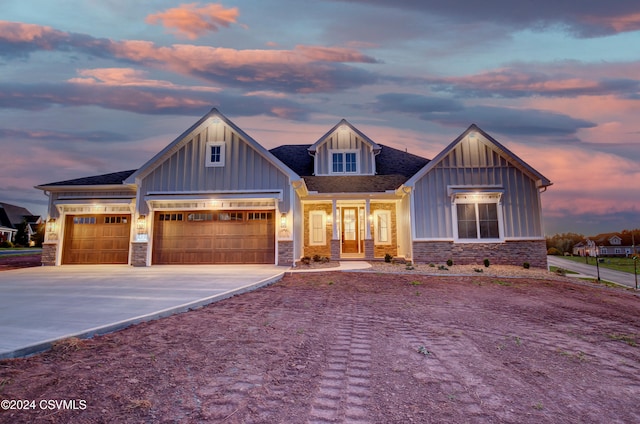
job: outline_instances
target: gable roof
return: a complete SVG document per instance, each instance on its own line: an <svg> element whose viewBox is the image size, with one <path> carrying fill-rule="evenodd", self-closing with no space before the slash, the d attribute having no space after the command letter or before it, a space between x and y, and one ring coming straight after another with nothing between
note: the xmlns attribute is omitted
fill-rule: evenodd
<svg viewBox="0 0 640 424"><path fill-rule="evenodd" d="M135 183L136 178L143 177L150 173L164 162L164 160L181 146L183 142L189 139L189 135L207 124L208 120L219 119L232 129L235 132L248 144L267 160L289 177L292 180L300 179L298 175L281 161L227 118L214 107L210 111L188 129L181 134L162 150L126 179L125 183Z"/></svg>
<svg viewBox="0 0 640 424"><path fill-rule="evenodd" d="M314 153L316 152L318 146L324 143L328 137L340 127L344 125L346 126L359 136L362 139L371 146L374 151L380 150L380 146L351 124L344 118L339 122L319 139L313 144L308 148L309 152Z"/></svg>
<svg viewBox="0 0 640 424"><path fill-rule="evenodd" d="M304 179L308 190L320 193L344 193L383 192L397 189L410 177L426 165L430 160L398 149L378 144L379 154L375 156L377 175L327 176L314 176L314 160L309 151L310 145L283 145L270 150L272 153Z"/></svg>
<svg viewBox="0 0 640 424"><path fill-rule="evenodd" d="M90 186L99 185L115 185L124 184L125 180L137 170L129 170L127 171L123 171L93 176L84 177L56 182L36 186L37 189L42 189L59 186L77 186L92 185Z"/></svg>
<svg viewBox="0 0 640 424"><path fill-rule="evenodd" d="M405 177L405 180L413 175L428 163L428 159L391 147L384 145L378 145L379 150L379 154L375 156L376 171L377 175L399 175ZM314 170L313 158L309 153L309 149L311 145L288 145L280 146L270 150L273 155L277 157L300 176L313 176ZM349 176L350 179L356 176Z"/></svg>
<svg viewBox="0 0 640 424"><path fill-rule="evenodd" d="M0 225L4 227L11 228L16 228L20 224L21 224L26 218L27 222L33 221L37 221L38 217L35 216L29 211L26 208L14 205L8 203L0 202Z"/></svg>
<svg viewBox="0 0 640 424"><path fill-rule="evenodd" d="M536 180L538 187L546 187L552 185L551 181L534 169L512 152L501 144L487 133L480 129L476 124L472 124L458 137L443 150L422 169L410 178L405 184L409 186L414 185L416 182L437 165L466 137L471 133L477 132L492 144L496 151L505 157L509 162L529 175Z"/></svg>

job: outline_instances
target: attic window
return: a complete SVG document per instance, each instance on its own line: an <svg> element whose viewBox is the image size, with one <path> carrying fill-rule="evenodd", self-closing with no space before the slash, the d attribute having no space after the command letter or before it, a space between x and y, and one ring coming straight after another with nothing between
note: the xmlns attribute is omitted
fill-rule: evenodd
<svg viewBox="0 0 640 424"><path fill-rule="evenodd" d="M357 151L332 151L331 154L331 174L352 174L357 173L358 169L357 158Z"/></svg>
<svg viewBox="0 0 640 424"><path fill-rule="evenodd" d="M223 167L225 164L225 143L217 141L206 142L206 167Z"/></svg>

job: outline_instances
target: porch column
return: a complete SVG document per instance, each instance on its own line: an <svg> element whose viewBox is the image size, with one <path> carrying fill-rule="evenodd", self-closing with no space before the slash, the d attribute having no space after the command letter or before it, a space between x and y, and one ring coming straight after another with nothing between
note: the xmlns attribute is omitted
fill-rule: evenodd
<svg viewBox="0 0 640 424"><path fill-rule="evenodd" d="M332 215L333 219L332 226L332 238L333 240L337 240L339 239L338 226L339 218L337 214L337 206L336 199L332 199Z"/></svg>
<svg viewBox="0 0 640 424"><path fill-rule="evenodd" d="M366 199L365 202L365 240L370 240L371 238L371 230L370 209L370 199Z"/></svg>

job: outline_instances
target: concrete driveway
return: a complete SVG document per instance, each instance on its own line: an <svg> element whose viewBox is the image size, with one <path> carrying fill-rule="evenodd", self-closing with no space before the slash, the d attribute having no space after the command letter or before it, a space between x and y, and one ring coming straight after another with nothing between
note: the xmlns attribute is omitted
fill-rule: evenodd
<svg viewBox="0 0 640 424"><path fill-rule="evenodd" d="M89 337L114 331L136 323L150 320L195 308L278 281L288 268L270 265L160 266L138 268L122 265L83 265L77 266L46 267L30 268L0 272L0 358L20 357L48 349L54 341L69 337Z"/></svg>

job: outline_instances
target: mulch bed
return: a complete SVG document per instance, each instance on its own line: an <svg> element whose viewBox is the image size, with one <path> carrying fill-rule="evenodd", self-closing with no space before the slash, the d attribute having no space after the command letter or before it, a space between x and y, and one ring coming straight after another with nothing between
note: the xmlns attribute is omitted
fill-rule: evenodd
<svg viewBox="0 0 640 424"><path fill-rule="evenodd" d="M28 358L0 361L0 399L36 400L36 409L0 411L0 421L15 423L128 423L161 422L288 423L317 422L383 423L433 422L462 423L475 422L528 423L553 422L640 422L640 328L639 299L634 293L550 279L512 279L487 276L449 277L364 272L324 272L286 275L282 282L186 313L143 324L89 340L68 340L58 343L51 351ZM41 409L40 400L75 400L75 408Z"/></svg>
<svg viewBox="0 0 640 424"><path fill-rule="evenodd" d="M36 254L12 255L0 255L0 271L14 269L30 267L41 266L41 254Z"/></svg>

